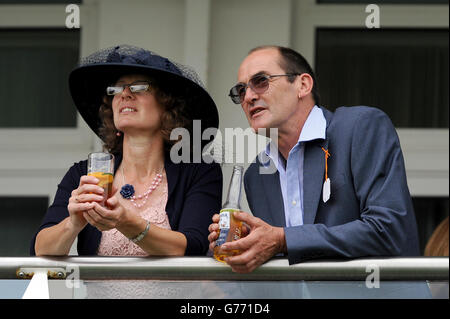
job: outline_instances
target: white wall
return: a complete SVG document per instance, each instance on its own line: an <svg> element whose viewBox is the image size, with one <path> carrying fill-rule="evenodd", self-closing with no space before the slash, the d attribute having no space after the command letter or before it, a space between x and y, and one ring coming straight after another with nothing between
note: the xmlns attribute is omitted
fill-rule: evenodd
<svg viewBox="0 0 450 319"><path fill-rule="evenodd" d="M184 55L184 46L185 4L184 0L155 0L149 1L141 0L131 1L110 0L106 1L99 1L98 10L98 47L102 48L112 46L119 44L128 44L146 48L160 54L177 61L183 61Z"/></svg>

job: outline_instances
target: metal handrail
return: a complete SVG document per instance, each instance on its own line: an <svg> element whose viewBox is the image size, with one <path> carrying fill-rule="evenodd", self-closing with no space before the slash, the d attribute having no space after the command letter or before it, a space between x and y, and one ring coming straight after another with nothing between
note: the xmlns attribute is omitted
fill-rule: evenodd
<svg viewBox="0 0 450 319"><path fill-rule="evenodd" d="M379 271L380 280L397 281L428 280L432 281L437 280L449 281L449 257L381 258L370 258L347 260L331 260L309 261L289 266L287 258L274 258L261 266L253 272L248 274L242 274L234 273L228 265L216 261L210 257L0 257L0 279L14 279L27 277L19 270L24 269L44 268L51 269L72 269L77 268L81 280L149 279L160 280L231 280L284 281L313 280L337 280L342 281L365 280L369 274L376 269Z"/></svg>

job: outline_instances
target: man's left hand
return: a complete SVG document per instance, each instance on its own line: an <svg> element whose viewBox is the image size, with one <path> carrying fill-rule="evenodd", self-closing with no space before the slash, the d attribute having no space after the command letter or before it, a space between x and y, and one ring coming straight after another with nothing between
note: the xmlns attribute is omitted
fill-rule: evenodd
<svg viewBox="0 0 450 319"><path fill-rule="evenodd" d="M247 213L241 212L235 212L233 217L245 223L250 227L250 231L249 235L236 241L226 243L221 246L222 249L231 250L237 249L241 251L240 255L225 258L226 263L229 264L234 272L243 273L249 273L278 253L286 252L286 246L284 234L284 229L281 227L273 227L262 220Z"/></svg>

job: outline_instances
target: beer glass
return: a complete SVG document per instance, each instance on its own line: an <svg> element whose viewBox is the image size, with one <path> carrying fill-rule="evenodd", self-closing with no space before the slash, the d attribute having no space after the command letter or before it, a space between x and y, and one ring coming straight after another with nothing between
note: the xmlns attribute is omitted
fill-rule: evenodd
<svg viewBox="0 0 450 319"><path fill-rule="evenodd" d="M114 157L112 154L101 152L93 152L88 155L88 176L92 176L96 177L99 181L98 185L104 189L103 198L102 202L100 204L103 206L105 206L106 201L112 193L112 187L114 175Z"/></svg>

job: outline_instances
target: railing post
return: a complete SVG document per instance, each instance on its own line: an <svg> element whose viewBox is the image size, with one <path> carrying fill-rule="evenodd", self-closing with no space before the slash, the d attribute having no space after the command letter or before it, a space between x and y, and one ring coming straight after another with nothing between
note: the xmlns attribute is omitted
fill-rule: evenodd
<svg viewBox="0 0 450 319"><path fill-rule="evenodd" d="M63 279L66 277L66 273L64 269L60 268L20 268L16 273L17 277L23 279L32 278L22 298L23 299L49 299L49 292L48 277L59 279Z"/></svg>
<svg viewBox="0 0 450 319"><path fill-rule="evenodd" d="M47 269L37 269L34 274L22 298L23 299L49 299L49 291L48 284Z"/></svg>

